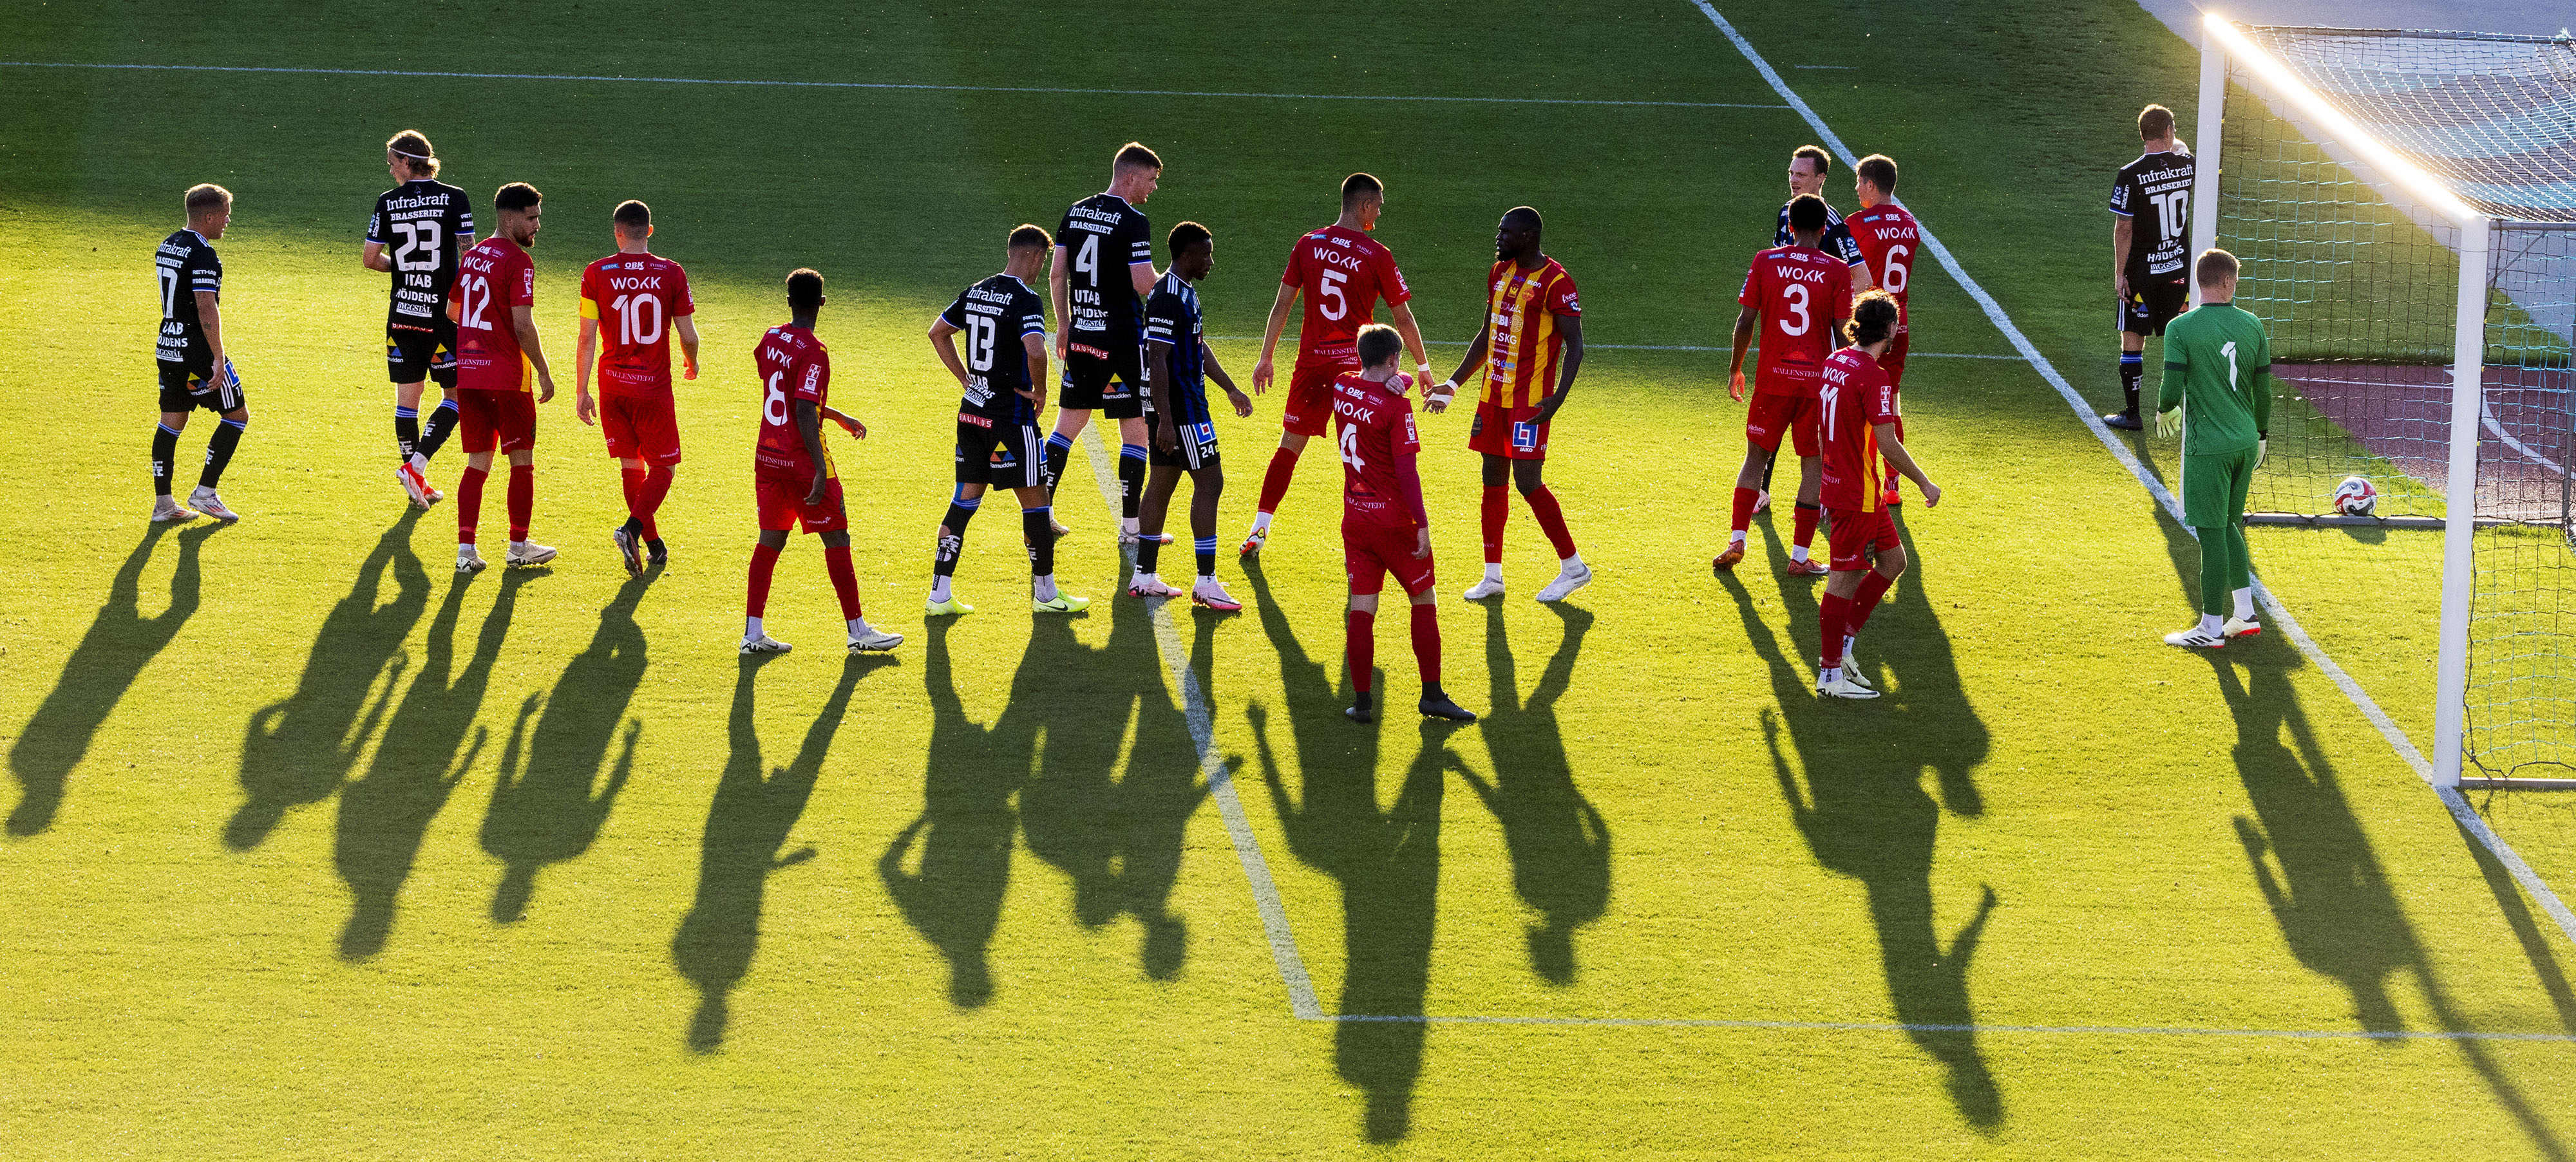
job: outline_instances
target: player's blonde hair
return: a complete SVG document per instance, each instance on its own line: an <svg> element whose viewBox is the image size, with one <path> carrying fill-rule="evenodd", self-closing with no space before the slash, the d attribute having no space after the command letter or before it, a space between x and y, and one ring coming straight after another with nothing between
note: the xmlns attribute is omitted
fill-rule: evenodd
<svg viewBox="0 0 2576 1162"><path fill-rule="evenodd" d="M192 220L207 212L229 206L234 198L225 187L210 183L202 183L191 187L184 193L183 204L187 216Z"/></svg>
<svg viewBox="0 0 2576 1162"><path fill-rule="evenodd" d="M2238 277L2240 269L2239 260L2229 251L2213 247L2203 252L2197 259L2195 271L2195 282L2202 287L2214 287Z"/></svg>
<svg viewBox="0 0 2576 1162"><path fill-rule="evenodd" d="M440 164L428 139L417 130L406 129L395 134L386 143L386 150L406 159L406 168L417 176L434 178L440 170Z"/></svg>

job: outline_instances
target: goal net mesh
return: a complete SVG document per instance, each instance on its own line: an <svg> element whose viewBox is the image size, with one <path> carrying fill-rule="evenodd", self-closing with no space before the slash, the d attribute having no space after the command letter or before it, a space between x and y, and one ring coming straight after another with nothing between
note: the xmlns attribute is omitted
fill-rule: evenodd
<svg viewBox="0 0 2576 1162"><path fill-rule="evenodd" d="M2576 410L2571 410L2570 343L2576 336L2576 40L2454 33L2255 27L2244 35L2341 115L2492 220L2485 298L2476 520L2466 752L2472 766L2497 775L2535 764L2576 765L2576 479ZM2462 231L2306 119L2246 62L2231 58L2219 154L2218 243L2244 261L2236 302L2268 323L2277 383L2268 457L2248 500L2257 522L2302 523L2334 513L2336 487L2354 475L2376 487L2379 525L2319 534L2432 540L2389 528L2432 527L2455 499L2447 475ZM2416 569L2424 550L2410 550L2408 571L2369 582L2438 592L2439 572Z"/></svg>

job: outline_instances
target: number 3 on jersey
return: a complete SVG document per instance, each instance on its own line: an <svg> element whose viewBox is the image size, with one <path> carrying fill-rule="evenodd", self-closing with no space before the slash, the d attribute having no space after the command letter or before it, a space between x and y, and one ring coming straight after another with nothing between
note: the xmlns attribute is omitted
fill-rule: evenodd
<svg viewBox="0 0 2576 1162"><path fill-rule="evenodd" d="M1779 319L1779 325L1784 334L1792 336L1803 335L1811 328L1812 322L1809 304L1810 292L1804 284L1790 283L1782 291L1790 312L1795 318L1795 325L1787 318Z"/></svg>

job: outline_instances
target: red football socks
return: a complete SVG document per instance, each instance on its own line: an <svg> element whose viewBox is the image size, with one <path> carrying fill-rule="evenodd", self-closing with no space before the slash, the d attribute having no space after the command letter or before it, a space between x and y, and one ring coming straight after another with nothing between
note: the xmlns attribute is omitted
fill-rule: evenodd
<svg viewBox="0 0 2576 1162"><path fill-rule="evenodd" d="M649 472L620 466L621 484L624 501L631 518L642 519L641 492Z"/></svg>
<svg viewBox="0 0 2576 1162"><path fill-rule="evenodd" d="M455 501L460 544L471 545L476 543L476 531L485 483L488 477L488 470L467 466L459 476Z"/></svg>
<svg viewBox="0 0 2576 1162"><path fill-rule="evenodd" d="M508 486L507 501L511 541L515 543L527 541L533 504L533 465L512 465Z"/></svg>
<svg viewBox="0 0 2576 1162"><path fill-rule="evenodd" d="M775 567L781 550L766 544L756 544L750 561L748 581L747 617L763 617Z"/></svg>
<svg viewBox="0 0 2576 1162"><path fill-rule="evenodd" d="M1437 685L1440 677L1441 661L1441 645L1437 617L1437 606L1432 604L1412 604L1410 623L1412 642L1423 684L1426 688Z"/></svg>
<svg viewBox="0 0 2576 1162"><path fill-rule="evenodd" d="M1577 550L1568 530L1559 503L1548 488L1541 486L1526 495L1536 520L1550 541L1560 560L1573 557ZM1489 535L1488 561L1495 561L1499 538Z"/></svg>
<svg viewBox="0 0 2576 1162"><path fill-rule="evenodd" d="M844 620L857 620L862 614L850 548L846 545L825 547L824 552L828 572L840 604Z"/></svg>
<svg viewBox="0 0 2576 1162"><path fill-rule="evenodd" d="M1821 598L1819 607L1822 635L1820 652L1822 669L1838 668L1842 663L1843 642L1847 634L1853 599L1828 593Z"/></svg>
<svg viewBox="0 0 2576 1162"><path fill-rule="evenodd" d="M640 521L644 538L651 541L660 539L655 516L669 494L675 479L675 469L666 465L656 465L649 469L639 491L640 507L630 502L630 513Z"/></svg>
<svg viewBox="0 0 2576 1162"><path fill-rule="evenodd" d="M1275 450L1265 475L1258 502L1258 512L1274 514L1290 485L1300 453L1283 447Z"/></svg>
<svg viewBox="0 0 2576 1162"><path fill-rule="evenodd" d="M1733 506L1731 530L1735 532L1743 532L1747 530L1758 498L1757 490L1738 486L1733 493Z"/></svg>
<svg viewBox="0 0 2576 1162"><path fill-rule="evenodd" d="M1374 660L1374 611L1350 610L1346 616L1346 659L1353 690L1361 695L1370 691Z"/></svg>
<svg viewBox="0 0 2576 1162"><path fill-rule="evenodd" d="M1848 616L1848 628L1844 631L1846 635L1856 636L1868 620L1874 610L1895 582L1873 569L1864 578L1854 596L1850 599L1852 608Z"/></svg>
<svg viewBox="0 0 2576 1162"><path fill-rule="evenodd" d="M1509 508L1506 485L1486 485L1483 490L1481 506L1481 523L1486 564L1499 564L1502 559L1504 531L1507 523Z"/></svg>
<svg viewBox="0 0 2576 1162"><path fill-rule="evenodd" d="M1794 546L1802 548L1811 547L1822 511L1818 507L1799 503L1795 508L1793 522Z"/></svg>

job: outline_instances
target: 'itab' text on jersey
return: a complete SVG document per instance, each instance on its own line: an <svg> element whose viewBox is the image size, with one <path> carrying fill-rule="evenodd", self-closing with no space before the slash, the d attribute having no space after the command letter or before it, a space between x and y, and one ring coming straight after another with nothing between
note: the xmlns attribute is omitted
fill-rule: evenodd
<svg viewBox="0 0 2576 1162"><path fill-rule="evenodd" d="M222 265L210 242L193 230L184 228L166 237L157 249L155 259L157 283L162 310L156 345L156 358L159 362L187 365L211 374L211 351L202 329L196 292L211 292L220 297Z"/></svg>
<svg viewBox="0 0 2576 1162"><path fill-rule="evenodd" d="M1549 257L1537 270L1521 270L1513 259L1496 262L1489 270L1489 347L1484 402L1502 408L1516 409L1536 406L1555 394L1558 384L1558 370L1564 340L1559 316L1580 317L1579 297L1573 279L1555 259Z"/></svg>
<svg viewBox="0 0 2576 1162"><path fill-rule="evenodd" d="M2180 282L2186 278L2189 261L2187 236L2195 175L2194 157L2179 151L2146 153L2122 168L2116 177L2109 208L2116 215L2133 219L2129 255L2123 272L2131 281Z"/></svg>
<svg viewBox="0 0 2576 1162"><path fill-rule="evenodd" d="M673 320L694 315L694 305L685 272L677 263L650 253L618 253L596 260L585 269L580 282L580 317L599 322L599 381L602 395L669 397L673 390L670 335Z"/></svg>
<svg viewBox="0 0 2576 1162"><path fill-rule="evenodd" d="M1146 305L1145 341L1165 349L1170 381L1155 383L1155 403L1158 410L1170 416L1177 430L1184 430L1213 422L1204 389L1205 359L1203 316L1197 291L1175 271L1167 271L1156 283Z"/></svg>
<svg viewBox="0 0 2576 1162"><path fill-rule="evenodd" d="M1336 377L1332 396L1339 448L1345 473L1344 526L1403 530L1428 526L1416 461L1421 447L1410 400L1402 393L1408 381L1401 374L1384 383L1373 383L1356 371Z"/></svg>
<svg viewBox="0 0 2576 1162"><path fill-rule="evenodd" d="M1740 306L1759 312L1759 358L1753 379L1757 392L1815 397L1821 365L1839 343L1833 321L1850 316L1851 303L1849 267L1822 250L1787 245L1756 254L1739 297Z"/></svg>
<svg viewBox="0 0 2576 1162"><path fill-rule="evenodd" d="M2157 407L2160 412L2180 404L2184 409L2183 453L2188 456L2252 451L2268 426L2272 392L2268 338L2259 318L2230 304L2209 303L2184 314L2168 325L2164 346L2165 369Z"/></svg>
<svg viewBox="0 0 2576 1162"><path fill-rule="evenodd" d="M458 275L449 295L458 307L457 369L459 390L529 390L530 373L516 333L514 307L533 307L534 266L526 251L508 238L496 235L475 244L460 257Z"/></svg>
<svg viewBox="0 0 2576 1162"><path fill-rule="evenodd" d="M1911 268L1920 250L1920 229L1914 217L1905 208L1889 201L1865 208L1846 221L1853 239L1858 245L1876 288L1889 292L1900 308L1899 332L1905 331Z"/></svg>
<svg viewBox="0 0 2576 1162"><path fill-rule="evenodd" d="M1065 214L1056 236L1056 245L1066 251L1070 303L1067 322L1069 349L1094 348L1089 353L1104 357L1116 346L1132 348L1138 343L1140 306L1129 269L1138 263L1151 267L1150 226L1144 213L1113 193L1100 193L1074 203Z"/></svg>
<svg viewBox="0 0 2576 1162"><path fill-rule="evenodd" d="M1818 419L1821 450L1820 503L1825 508L1867 512L1880 507L1882 487L1876 425L1896 423L1895 389L1878 362L1855 348L1843 348L1829 357L1821 368Z"/></svg>
<svg viewBox="0 0 2576 1162"><path fill-rule="evenodd" d="M1355 341L1359 329L1373 322L1376 302L1382 298L1390 307L1408 302L1411 294L1388 249L1365 233L1334 224L1301 236L1293 246L1280 283L1300 289L1304 304L1297 356L1298 366L1335 366L1356 364Z"/></svg>
<svg viewBox="0 0 2576 1162"><path fill-rule="evenodd" d="M1848 227L1845 219L1828 203L1826 207L1827 223L1819 242L1819 248L1842 259L1848 265L1858 265L1864 262L1864 256ZM1786 247L1795 244L1795 235L1789 223L1789 206L1785 202L1778 213L1773 246Z"/></svg>
<svg viewBox="0 0 2576 1162"><path fill-rule="evenodd" d="M961 399L959 421L981 427L1035 425L1035 405L1019 392L1033 389L1024 338L1045 333L1045 306L1031 287L1012 275L994 274L965 289L939 317L963 334L967 379Z"/></svg>
<svg viewBox="0 0 2576 1162"><path fill-rule="evenodd" d="M756 450L756 467L764 471L782 471L809 478L817 469L795 422L791 400L811 401L818 409L828 405L830 365L826 346L808 329L790 324L769 328L755 348L755 365L763 390L762 419ZM822 470L828 474L832 469L827 451Z"/></svg>
<svg viewBox="0 0 2576 1162"><path fill-rule="evenodd" d="M466 191L426 178L410 180L378 196L363 240L386 247L393 281L387 321L389 328L437 329L464 248L472 245L475 225Z"/></svg>

